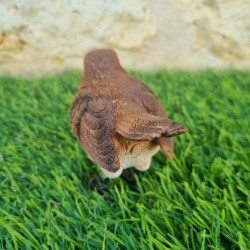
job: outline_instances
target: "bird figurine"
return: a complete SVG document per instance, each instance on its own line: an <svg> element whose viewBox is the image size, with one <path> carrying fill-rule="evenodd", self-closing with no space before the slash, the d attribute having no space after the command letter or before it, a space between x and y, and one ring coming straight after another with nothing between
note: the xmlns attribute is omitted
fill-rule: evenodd
<svg viewBox="0 0 250 250"><path fill-rule="evenodd" d="M163 108L160 104L157 98L151 90L139 80L127 73L120 65L119 60L115 51L110 49L99 49L91 52L86 55L84 62L84 71L79 89L71 104L71 125L73 133L91 160L98 164L106 177L111 178L119 177L126 168L134 167L141 171L147 170L150 166L152 157L161 149L168 159L173 159L173 154L174 144L173 137L185 133L187 129L175 121L169 120Z"/></svg>

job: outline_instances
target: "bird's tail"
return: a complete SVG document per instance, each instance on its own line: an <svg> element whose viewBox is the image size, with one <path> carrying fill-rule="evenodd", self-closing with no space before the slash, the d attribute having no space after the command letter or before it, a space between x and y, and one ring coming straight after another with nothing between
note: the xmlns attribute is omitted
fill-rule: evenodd
<svg viewBox="0 0 250 250"><path fill-rule="evenodd" d="M180 124L174 121L170 120L168 120L169 124L168 122L168 128L166 134L166 136L167 138L177 136L184 133L188 131L188 129Z"/></svg>
<svg viewBox="0 0 250 250"><path fill-rule="evenodd" d="M158 143L160 146L166 157L170 160L172 160L174 155L174 142L173 137L181 134L187 132L187 128L174 121L169 120L169 127L166 134L159 138L158 139Z"/></svg>

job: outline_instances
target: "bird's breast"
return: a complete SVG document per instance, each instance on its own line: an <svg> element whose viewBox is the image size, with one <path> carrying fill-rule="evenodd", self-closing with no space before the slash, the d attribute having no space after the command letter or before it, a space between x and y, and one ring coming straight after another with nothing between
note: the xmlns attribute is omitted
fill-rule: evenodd
<svg viewBox="0 0 250 250"><path fill-rule="evenodd" d="M152 141L136 141L127 139L123 137L120 136L114 140L115 152L116 150L120 163L121 170L122 169L126 169L132 167L143 170L144 166L148 165L148 161L150 163L152 156L158 152L160 148L159 146L156 142Z"/></svg>

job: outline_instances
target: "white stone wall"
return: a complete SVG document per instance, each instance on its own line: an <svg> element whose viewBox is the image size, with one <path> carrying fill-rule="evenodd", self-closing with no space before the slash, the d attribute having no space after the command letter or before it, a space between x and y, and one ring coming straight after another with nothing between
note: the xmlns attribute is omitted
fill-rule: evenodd
<svg viewBox="0 0 250 250"><path fill-rule="evenodd" d="M96 48L115 48L118 53L122 63L125 67L140 70L152 70L161 68L193 70L211 68L233 68L248 69L250 65L250 0L146 0L142 1L122 0L45 0L41 1L35 0L0 0L0 74L24 75L30 77L50 73L55 73L74 68L82 68L82 59L87 52Z"/></svg>

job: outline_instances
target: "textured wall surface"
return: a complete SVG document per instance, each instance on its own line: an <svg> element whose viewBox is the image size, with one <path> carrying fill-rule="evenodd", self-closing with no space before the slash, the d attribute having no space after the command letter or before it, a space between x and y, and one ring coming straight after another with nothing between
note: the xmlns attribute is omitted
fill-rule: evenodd
<svg viewBox="0 0 250 250"><path fill-rule="evenodd" d="M0 9L0 74L6 73L16 75L35 76L48 73L58 72L72 68L82 68L82 58L89 51L96 48L115 48L119 54L120 59L125 67L141 70L153 70L158 68L181 69L195 70L209 68L226 68L230 67L243 69L250 68L250 0L158 0L154 1L146 0L142 1L122 0L113 1L95 0L87 1L77 0L53 1L45 0L41 1L35 0L1 0Z"/></svg>

